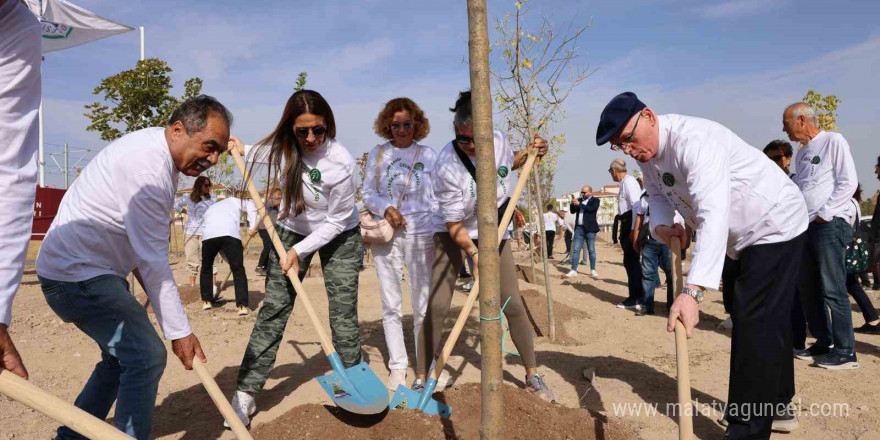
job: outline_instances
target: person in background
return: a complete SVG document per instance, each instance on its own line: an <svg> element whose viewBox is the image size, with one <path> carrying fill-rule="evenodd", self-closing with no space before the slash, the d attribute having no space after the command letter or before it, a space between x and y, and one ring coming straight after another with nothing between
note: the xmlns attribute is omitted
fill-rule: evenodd
<svg viewBox="0 0 880 440"><path fill-rule="evenodd" d="M636 251L631 240L631 234L634 215L632 210L633 206L639 199L642 190L637 180L627 172L626 162L619 158L612 161L609 170L613 180L620 184L617 202L618 206L618 218L620 222L619 233L619 239L623 252L623 264L627 274L628 297L623 301L617 304L618 308L635 310L635 307L644 296L642 281L641 265L639 255Z"/></svg>
<svg viewBox="0 0 880 440"><path fill-rule="evenodd" d="M631 237L635 250L641 255L642 283L645 294L636 307L636 316L655 315L654 298L655 288L662 285L658 271L661 267L667 278L667 285L666 307L668 312L674 300L674 287L671 259L671 251L667 245L654 239L650 233L650 206L646 190L633 207L636 216ZM674 221L677 224L683 225L683 220L677 212Z"/></svg>
<svg viewBox="0 0 880 440"><path fill-rule="evenodd" d="M571 269L566 275L569 279L578 275L578 264L586 264L581 255L581 249L586 248L589 258L592 279L598 279L598 274L596 270L596 251L595 247L596 235L600 230L596 217L600 204L600 200L592 195L592 187L583 185L579 198L572 198L571 203L575 226L573 235Z"/></svg>
<svg viewBox="0 0 880 440"><path fill-rule="evenodd" d="M554 210L553 204L547 204L546 211L543 215L545 234L546 250L548 259L554 259L553 252L554 241L557 233L560 222L560 218Z"/></svg>
<svg viewBox="0 0 880 440"><path fill-rule="evenodd" d="M846 274L847 290L856 302L866 323L859 327L853 330L858 333L871 334L880 334L880 317L859 281L859 273L848 273ZM861 217L861 210L860 206L861 198L861 185L858 185L851 201L855 207L856 218L853 224L854 230L858 230L860 225ZM854 235L855 238L862 239L861 235ZM870 252L866 248L865 252Z"/></svg>
<svg viewBox="0 0 880 440"><path fill-rule="evenodd" d="M559 211L559 214L562 220L562 227L564 235L564 240L566 248L566 257L559 263L562 264L570 263L571 255L571 247L574 229L574 216L571 212Z"/></svg>
<svg viewBox="0 0 880 440"><path fill-rule="evenodd" d="M187 219L183 227L186 263L189 275L190 287L194 287L202 259L202 235L204 231L204 215L207 210L214 202L211 196L212 181L206 176L199 176L194 183L191 194L180 197L174 205L174 211L182 212L186 209ZM215 295L217 290L216 283L217 267L212 265L213 281L213 292Z"/></svg>
<svg viewBox="0 0 880 440"><path fill-rule="evenodd" d="M403 297L402 280L404 266L409 276L410 301L412 309L414 340L416 340L424 319L430 290L431 270L434 248L431 221L435 200L432 187L436 153L431 147L417 143L429 134L430 124L422 109L409 98L395 98L386 103L374 122L374 132L388 141L373 148L367 157L363 199L366 206L377 220L384 218L394 229L394 235L388 243L371 243L379 283L385 340L388 350L388 366L390 373L387 387L395 391L399 385L405 385L409 363L402 324L403 313L402 308Z"/></svg>
<svg viewBox="0 0 880 440"><path fill-rule="evenodd" d="M809 212L808 244L799 287L803 307L807 314L807 322L819 322L823 319L822 312L827 311L831 316L830 336L813 334L818 342L796 355L802 359L811 359L821 368L836 370L858 368L850 305L846 285L845 250L853 235L852 225L857 212L850 199L857 188L857 175L849 145L840 133L823 131L818 125L816 112L809 104L801 102L788 106L783 113L783 129L792 141L802 143L795 159L797 171L793 179L803 193Z"/></svg>
<svg viewBox="0 0 880 440"><path fill-rule="evenodd" d="M878 195L880 191L872 198L875 206L870 224L870 233L868 238L870 258L869 260L870 270L873 274L874 282L872 289L875 291L880 290L880 203L878 203ZM874 171L876 177L880 181L880 156L878 156Z"/></svg>
<svg viewBox="0 0 880 440"><path fill-rule="evenodd" d="M516 208L514 212L512 224L514 225L514 229L513 238L517 245L517 251L523 250L523 231L525 226L525 222L524 217L520 209Z"/></svg>
<svg viewBox="0 0 880 440"><path fill-rule="evenodd" d="M14 0L0 1L0 171L0 232L0 292L0 369L6 369L23 378L28 379L28 373L8 330L12 320L12 304L22 279L32 229L36 186L38 175L36 158L39 137L38 114L41 98L41 23L22 2Z"/></svg>
<svg viewBox="0 0 880 440"><path fill-rule="evenodd" d="M268 268L267 266L270 253L276 252L269 233L263 221L258 221L258 230L263 246L258 261L256 272L263 276L267 275ZM265 209L268 217L273 225L277 223L278 214L280 209L281 197L281 191L278 187L271 191L270 195L265 201Z"/></svg>
<svg viewBox="0 0 880 440"><path fill-rule="evenodd" d="M793 175L790 170L790 166L793 154L792 146L789 142L782 140L774 140L766 145L763 150L764 154L775 163L789 176Z"/></svg>
<svg viewBox="0 0 880 440"><path fill-rule="evenodd" d="M234 282L236 307L240 316L249 315L248 302L248 282L243 260L243 247L241 239L240 224L242 213L245 212L249 230L248 234L252 237L258 233L257 226L257 213L252 200L244 200L234 197L227 197L208 208L204 215L204 227L202 235L202 269L200 275L200 290L203 310L212 309L212 303L217 300L215 287L214 293L207 287L211 277L211 273L208 267L213 266L216 256L222 252L231 269Z"/></svg>

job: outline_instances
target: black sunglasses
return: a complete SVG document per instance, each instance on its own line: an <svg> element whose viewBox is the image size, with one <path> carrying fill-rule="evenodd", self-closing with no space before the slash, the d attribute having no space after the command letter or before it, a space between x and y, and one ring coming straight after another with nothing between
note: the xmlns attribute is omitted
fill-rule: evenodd
<svg viewBox="0 0 880 440"><path fill-rule="evenodd" d="M455 140L456 143L470 144L474 143L474 139L475 138L462 135L456 135Z"/></svg>
<svg viewBox="0 0 880 440"><path fill-rule="evenodd" d="M326 126L319 125L312 127L297 127L294 131L296 136L300 138L307 138L310 131L317 137L326 134L327 130Z"/></svg>
<svg viewBox="0 0 880 440"><path fill-rule="evenodd" d="M391 130L397 132L395 131L400 131L401 129L408 130L412 129L414 124L411 122L406 122L402 124L397 122L392 122L390 125Z"/></svg>
<svg viewBox="0 0 880 440"><path fill-rule="evenodd" d="M775 155L767 157L771 159L771 160L775 162L779 162L783 157L786 157L783 155Z"/></svg>

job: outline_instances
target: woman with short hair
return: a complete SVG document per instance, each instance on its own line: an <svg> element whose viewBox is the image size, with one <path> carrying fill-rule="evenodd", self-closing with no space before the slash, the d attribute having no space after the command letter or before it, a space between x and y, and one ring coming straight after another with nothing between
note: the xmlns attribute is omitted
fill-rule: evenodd
<svg viewBox="0 0 880 440"><path fill-rule="evenodd" d="M380 289L383 312L383 327L389 354L388 365L390 372L388 388L395 391L399 385L405 385L408 361L402 326L402 291L403 267L406 266L409 277L414 333L417 338L422 324L430 291L431 263L433 256L433 233L431 219L435 202L432 186L432 178L436 154L433 149L417 142L428 135L430 128L428 120L417 104L406 97L389 100L374 122L375 133L388 141L377 146L368 154L363 192L365 205L377 220L384 218L394 229L394 235L388 243L371 243Z"/></svg>
<svg viewBox="0 0 880 440"><path fill-rule="evenodd" d="M287 251L284 259L275 253L270 253L265 296L239 370L237 388L232 405L244 424L249 425L249 418L256 410L254 395L262 389L274 365L281 340L296 297L292 283L285 274L297 274L302 281L316 252L320 257L328 299L329 317L333 344L345 368L359 364L363 359L357 312L359 268L363 251L363 245L355 203L355 161L347 149L335 139L337 132L332 109L319 92L301 89L290 96L275 130L257 144L257 157L268 157L269 182L277 178L281 183L282 201L276 229L280 240ZM238 139L231 139L240 154L248 156L244 146Z"/></svg>

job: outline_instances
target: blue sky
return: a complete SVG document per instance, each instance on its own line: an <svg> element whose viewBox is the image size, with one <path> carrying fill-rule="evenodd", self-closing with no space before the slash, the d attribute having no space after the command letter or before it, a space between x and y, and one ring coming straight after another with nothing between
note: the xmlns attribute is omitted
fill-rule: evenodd
<svg viewBox="0 0 880 440"><path fill-rule="evenodd" d="M578 45L579 64L598 70L567 100L565 120L554 127L568 138L557 173L556 192L573 191L583 184L598 186L610 183L607 166L617 155L595 144L595 129L601 109L614 94L631 89L658 113L678 113L713 119L727 126L752 145L760 148L773 139L782 138L781 115L785 106L800 99L809 88L842 98L838 125L852 147L860 180L870 195L879 185L872 168L880 151L874 134L880 117L880 90L875 79L880 67L880 2L874 0L823 2L811 0L720 0L586 1L532 0L529 5L531 16L544 15L560 26L575 16L578 23L591 24ZM199 75L204 81L203 91L223 101L236 116L232 131L249 144L263 137L275 126L299 71L309 72L308 87L322 92L336 113L339 140L356 156L381 142L372 131L372 122L384 102L396 96L411 96L426 112L433 129L424 143L439 149L452 137L450 108L458 91L468 88L466 2L374 0L308 2L292 1L147 1L73 0L77 4L123 24L146 27L146 55L170 62L176 95L182 93L184 79ZM94 133L86 132L83 105L96 100L91 92L102 78L133 67L138 57L138 35L133 32L46 56L43 71L46 151L60 151L62 143L98 150L105 145ZM513 10L513 0L489 0L490 21ZM61 175L47 175L48 184L61 184Z"/></svg>

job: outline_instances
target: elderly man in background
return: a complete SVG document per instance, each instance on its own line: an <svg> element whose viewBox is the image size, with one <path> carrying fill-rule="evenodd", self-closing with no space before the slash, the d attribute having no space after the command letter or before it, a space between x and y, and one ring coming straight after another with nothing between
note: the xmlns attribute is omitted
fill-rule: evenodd
<svg viewBox="0 0 880 440"><path fill-rule="evenodd" d="M16 0L0 0L0 189L0 290L0 369L6 369L24 378L28 378L28 373L7 329L11 322L13 299L20 285L31 233L37 174L36 154L38 146L38 110L41 98L41 75L40 71L41 55L40 23L25 5Z"/></svg>
<svg viewBox="0 0 880 440"><path fill-rule="evenodd" d="M636 178L628 174L626 162L619 158L611 162L609 170L613 180L619 183L619 191L617 200L618 212L617 218L620 222L619 233L619 239L623 252L623 264L627 274L628 296L625 300L617 304L618 308L635 310L643 297L642 276L641 265L639 255L635 250L631 238L631 234L634 218L633 207L640 197L642 190Z"/></svg>
<svg viewBox="0 0 880 440"><path fill-rule="evenodd" d="M788 410L795 388L791 341L790 312L806 239L807 207L797 186L774 164L724 126L709 120L672 114L658 116L631 92L625 92L612 99L603 111L597 132L597 145L611 141L612 150L624 152L640 163L651 205L651 234L668 245L674 237L687 248L690 239L684 227L673 223L675 210L680 213L689 227L696 229L696 243L685 285L672 305L666 329L673 332L676 322L681 320L690 338L699 319L699 307L705 288L718 289L725 254L741 262L731 306L732 328L730 374L725 439L765 440L770 438L771 429L790 430L797 427L797 418Z"/></svg>
<svg viewBox="0 0 880 440"><path fill-rule="evenodd" d="M787 107L783 114L783 129L792 141L803 144L796 154L796 175L792 178L801 190L807 205L809 216L808 242L799 286L802 302L807 315L807 322L819 322L825 317L818 314L828 309L831 319L830 338L822 338L809 348L796 352L799 359L813 359L818 367L835 370L859 368L854 348L854 336L850 305L846 285L845 250L854 235L852 225L856 215L856 207L850 201L858 185L856 171L849 145L840 133L823 131L817 124L815 111L808 103L798 102Z"/></svg>
<svg viewBox="0 0 880 440"><path fill-rule="evenodd" d="M212 97L201 95L184 102L174 111L167 126L142 129L122 136L99 152L66 193L41 248L35 268L47 303L63 321L73 323L98 344L102 358L75 402L76 406L103 420L115 402L114 426L138 440L150 439L154 404L167 356L165 346L153 327L144 308L131 293L124 276L133 271L149 297L158 322L166 338L172 341L172 349L186 369L191 369L195 357L207 362L198 339L191 330L169 262L169 213L172 208L179 173L194 177L216 164L219 154L227 149L232 116L225 107ZM66 427L60 427L57 440L83 438Z"/></svg>

